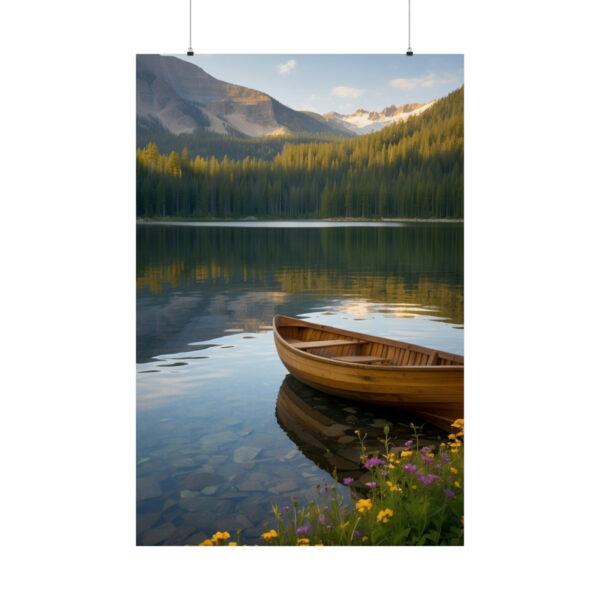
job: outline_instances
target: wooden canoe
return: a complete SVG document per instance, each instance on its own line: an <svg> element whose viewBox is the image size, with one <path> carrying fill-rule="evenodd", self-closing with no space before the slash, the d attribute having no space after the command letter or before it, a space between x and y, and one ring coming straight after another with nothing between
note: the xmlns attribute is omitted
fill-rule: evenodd
<svg viewBox="0 0 600 600"><path fill-rule="evenodd" d="M457 418L463 418L463 400L464 360L462 356L403 342L352 332L284 316L278 315L273 318L273 329L275 344L279 357L290 373L303 383L328 394L379 405L398 407L446 429Z"/></svg>

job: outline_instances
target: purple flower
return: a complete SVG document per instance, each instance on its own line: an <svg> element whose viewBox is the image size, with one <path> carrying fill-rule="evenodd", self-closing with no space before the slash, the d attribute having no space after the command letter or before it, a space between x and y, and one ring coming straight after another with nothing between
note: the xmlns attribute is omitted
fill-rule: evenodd
<svg viewBox="0 0 600 600"><path fill-rule="evenodd" d="M385 462L377 458L369 458L364 464L365 467L369 469L375 466L383 464Z"/></svg>
<svg viewBox="0 0 600 600"><path fill-rule="evenodd" d="M312 524L308 523L307 524L298 528L297 529L296 531L297 535L307 535L311 527L311 525Z"/></svg>
<svg viewBox="0 0 600 600"><path fill-rule="evenodd" d="M385 477L386 475L387 477L388 471L383 469L382 469L381 471L381 475Z"/></svg>
<svg viewBox="0 0 600 600"><path fill-rule="evenodd" d="M439 476L434 474L428 474L424 476L422 475L418 477L421 482L426 486L431 484L432 483L437 479L439 479Z"/></svg>
<svg viewBox="0 0 600 600"><path fill-rule="evenodd" d="M343 483L344 485L348 485L354 481L354 478L350 477L347 477L343 479Z"/></svg>
<svg viewBox="0 0 600 600"><path fill-rule="evenodd" d="M421 452L427 452L431 449L430 448L429 446L425 446L421 448Z"/></svg>
<svg viewBox="0 0 600 600"><path fill-rule="evenodd" d="M403 466L403 468L404 470L412 474L416 471L417 468L416 465L415 465L411 463L408 463Z"/></svg>
<svg viewBox="0 0 600 600"><path fill-rule="evenodd" d="M445 453L441 453L440 456L446 463L446 464L450 464L450 460L447 454Z"/></svg>
<svg viewBox="0 0 600 600"><path fill-rule="evenodd" d="M432 463L432 459L427 456L422 456L422 461L427 463L430 464Z"/></svg>
<svg viewBox="0 0 600 600"><path fill-rule="evenodd" d="M321 514L318 518L318 521L322 526L325 522L325 518L326 518L325 514Z"/></svg>
<svg viewBox="0 0 600 600"><path fill-rule="evenodd" d="M405 446L409 447L415 442L412 440L407 440L409 441L405 442Z"/></svg>
<svg viewBox="0 0 600 600"><path fill-rule="evenodd" d="M362 537L362 531L358 530L355 530L354 535L354 537Z"/></svg>
<svg viewBox="0 0 600 600"><path fill-rule="evenodd" d="M377 483L373 481L369 482L365 482L367 483L365 485L371 489L374 489L377 485Z"/></svg>
<svg viewBox="0 0 600 600"><path fill-rule="evenodd" d="M454 493L450 490L448 489L444 489L444 492L446 496L452 499L453 499L456 497Z"/></svg>
<svg viewBox="0 0 600 600"><path fill-rule="evenodd" d="M289 511L289 506L284 506L283 508L286 512Z"/></svg>

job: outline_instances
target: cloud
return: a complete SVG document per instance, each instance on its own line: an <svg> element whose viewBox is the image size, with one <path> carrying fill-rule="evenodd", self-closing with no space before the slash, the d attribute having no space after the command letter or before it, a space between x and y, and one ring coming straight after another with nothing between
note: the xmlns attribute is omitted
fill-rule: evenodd
<svg viewBox="0 0 600 600"><path fill-rule="evenodd" d="M289 59L286 63L278 65L278 68L279 74L288 74L294 69L296 65L296 61L293 59Z"/></svg>
<svg viewBox="0 0 600 600"><path fill-rule="evenodd" d="M451 83L458 79L453 75L449 75L439 76L432 73L419 78L399 78L388 81L388 85L405 91L414 90L418 88L428 88L443 84Z"/></svg>
<svg viewBox="0 0 600 600"><path fill-rule="evenodd" d="M359 89L345 86L334 87L331 93L334 96L345 98L356 98L363 94L365 90L363 89Z"/></svg>

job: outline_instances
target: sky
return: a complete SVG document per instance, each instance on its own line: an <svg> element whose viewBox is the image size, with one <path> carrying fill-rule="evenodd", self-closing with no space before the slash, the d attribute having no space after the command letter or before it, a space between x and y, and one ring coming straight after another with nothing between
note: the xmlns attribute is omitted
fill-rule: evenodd
<svg viewBox="0 0 600 600"><path fill-rule="evenodd" d="M309 54L271 55L249 54L242 55L226 54L199 54L189 57L185 55L173 55L197 65L217 79L255 89L265 93L293 109L313 111L322 114L332 111L349 114L360 108L370 111L378 111L393 104L398 106L414 102L425 102L442 97L463 84L464 72L463 54L425 55L353 55L343 54L319 55Z"/></svg>

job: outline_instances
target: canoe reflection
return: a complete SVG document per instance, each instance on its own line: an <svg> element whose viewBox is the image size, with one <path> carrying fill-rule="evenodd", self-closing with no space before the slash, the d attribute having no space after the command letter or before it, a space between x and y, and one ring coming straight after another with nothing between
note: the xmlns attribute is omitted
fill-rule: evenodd
<svg viewBox="0 0 600 600"><path fill-rule="evenodd" d="M350 476L360 485L361 480L368 481L370 477L361 467L361 446L355 431L359 430L362 436L366 435L365 446L368 454L384 453L384 425L389 425L390 448L398 448L414 436L410 423L415 425L422 441L430 445L437 445L445 434L432 425L425 423L406 413L396 410L355 404L348 400L327 395L310 388L288 374L283 381L278 394L276 409L276 418L281 427L302 453L320 468L332 474L336 470L339 482Z"/></svg>

